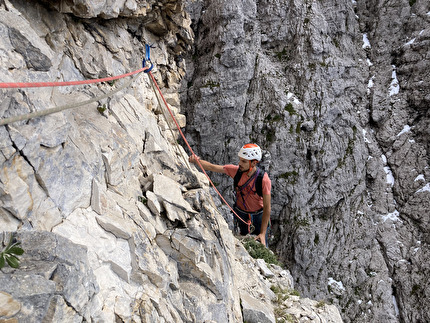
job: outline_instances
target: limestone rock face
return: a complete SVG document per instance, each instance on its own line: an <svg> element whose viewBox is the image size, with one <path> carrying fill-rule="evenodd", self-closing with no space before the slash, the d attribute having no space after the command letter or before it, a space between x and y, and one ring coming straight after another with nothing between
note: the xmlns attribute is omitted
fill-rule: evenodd
<svg viewBox="0 0 430 323"><path fill-rule="evenodd" d="M166 117L148 76L142 73L126 88L115 94L125 84L125 80L78 86L0 89L0 119L60 106L93 101L83 107L0 126L0 250L11 235L20 242L25 254L19 257L21 264L19 270L6 266L0 270L0 322L200 322L275 322L273 284L285 288L294 288L288 270L278 268L272 272L250 257L220 214L208 188L208 181L188 162L187 153L177 143L177 132L171 130L172 120ZM191 48L194 38L190 19L181 1L44 1L0 0L0 81L7 82L73 81L114 76L140 69L145 52L145 44L154 44L151 55L154 76L180 125L185 127L186 117L180 113L179 86L186 69L182 55ZM299 315L312 315L314 309L310 308ZM328 313L339 323L338 316ZM249 305L243 310L240 303Z"/></svg>
<svg viewBox="0 0 430 323"><path fill-rule="evenodd" d="M215 1L188 1L186 8L191 14L196 41L181 91L183 104L187 113L187 133L200 157L215 163L236 163L239 147L248 142L257 142L264 150L264 164L272 180L272 245L291 269L297 287L304 295L337 304L346 322L418 322L430 320L428 290L429 247L429 116L430 78L429 35L430 9L428 1L299 1L289 0L267 1ZM215 174L213 179L220 184L218 188L226 195L231 191L231 181Z"/></svg>
<svg viewBox="0 0 430 323"><path fill-rule="evenodd" d="M88 304L89 300L94 299L99 290L96 279L88 261L87 250L84 246L72 243L69 239L46 231L22 231L16 237L25 251L21 259L22 264L19 271L13 271L9 269L4 269L5 273L0 276L2 290L9 294L12 300L9 304L17 304L20 309L11 315L2 313L2 317L13 317L21 321L29 322L52 321L76 321L83 317L88 321L93 315Z"/></svg>

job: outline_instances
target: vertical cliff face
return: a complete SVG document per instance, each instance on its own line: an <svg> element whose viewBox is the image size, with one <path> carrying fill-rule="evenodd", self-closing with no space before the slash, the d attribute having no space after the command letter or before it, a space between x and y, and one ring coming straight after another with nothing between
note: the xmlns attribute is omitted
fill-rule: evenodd
<svg viewBox="0 0 430 323"><path fill-rule="evenodd" d="M183 57L195 41L190 19L181 1L81 1L0 1L0 252L0 321L41 322L275 322L277 317L315 318L334 323L343 322L336 306L294 296L292 277L289 270L251 258L241 242L235 238L218 210L219 206L210 193L207 178L188 163L187 153L177 144L178 134L154 85L159 85L164 98L179 126L185 128L186 118L180 111L179 86L187 70ZM147 54L145 44L152 44L151 55L152 74L138 73L131 77L88 84L60 86L7 88L6 83L23 82L30 83L90 80L121 75L141 69L142 60ZM20 266L4 264L3 250L11 239L17 239L25 253L19 256ZM47 111L52 113L12 121L11 117Z"/></svg>
<svg viewBox="0 0 430 323"><path fill-rule="evenodd" d="M272 204L273 246L291 269L299 289L306 295L338 304L345 321L364 322L428 321L428 284L429 184L429 116L428 112L430 89L429 34L430 8L427 1L216 1L187 2L196 39L194 51L187 62L188 70L181 92L188 119L187 132L202 157L218 163L235 162L237 151L241 144L251 141L259 143L265 151L265 163L273 184ZM228 193L230 183L221 177L215 177L224 193Z"/></svg>
<svg viewBox="0 0 430 323"><path fill-rule="evenodd" d="M64 105L74 106L86 101L95 101L80 108L0 126L0 207L1 249L12 231L24 250L19 270L5 266L0 273L1 318L29 322L121 322L205 322L274 321L271 285L263 279L254 261L234 237L217 211L208 190L207 183L186 160L187 153L175 144L177 138L170 131L148 77L142 73L126 88L115 94L127 81L121 80L90 85L23 89L0 89L0 118L5 118ZM185 118L179 112L178 82L186 71L180 57L191 46L193 39L189 18L180 2L164 1L0 1L0 78L2 82L34 82L71 81L114 76L139 69L145 55L144 44L154 44L151 57L156 67L153 72L176 118L183 127ZM280 269L288 288L292 287L288 274ZM246 274L246 285L241 278Z"/></svg>

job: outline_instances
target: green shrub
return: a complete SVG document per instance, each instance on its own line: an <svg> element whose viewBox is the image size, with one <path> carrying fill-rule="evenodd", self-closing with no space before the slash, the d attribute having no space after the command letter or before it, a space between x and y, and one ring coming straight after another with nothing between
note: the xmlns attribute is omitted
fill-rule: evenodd
<svg viewBox="0 0 430 323"><path fill-rule="evenodd" d="M146 205L148 201L147 198L146 198L143 196L138 196L138 198L137 198L139 202L140 202Z"/></svg>
<svg viewBox="0 0 430 323"><path fill-rule="evenodd" d="M297 171L293 170L294 171L286 172L284 173L279 175L278 177L284 179L288 181L288 183L292 184L296 184L298 178L298 174L299 175Z"/></svg>
<svg viewBox="0 0 430 323"><path fill-rule="evenodd" d="M283 50L279 52L275 52L275 56L277 57L279 61L286 61L290 60L290 56L286 48L283 49Z"/></svg>
<svg viewBox="0 0 430 323"><path fill-rule="evenodd" d="M267 264L273 264L281 266L283 265L277 260L277 258L273 252L267 248L262 244L251 237L243 239L243 245L250 255L252 257L256 259L264 259Z"/></svg>
<svg viewBox="0 0 430 323"><path fill-rule="evenodd" d="M0 269L4 267L7 263L10 267L15 268L19 268L19 260L17 256L21 255L25 252L24 251L20 246L20 242L13 242L13 236L11 236L10 240L7 246L1 251L0 256Z"/></svg>
<svg viewBox="0 0 430 323"><path fill-rule="evenodd" d="M294 115L297 114L292 104L293 103L288 103L285 107L284 109L288 112L289 112L290 115Z"/></svg>

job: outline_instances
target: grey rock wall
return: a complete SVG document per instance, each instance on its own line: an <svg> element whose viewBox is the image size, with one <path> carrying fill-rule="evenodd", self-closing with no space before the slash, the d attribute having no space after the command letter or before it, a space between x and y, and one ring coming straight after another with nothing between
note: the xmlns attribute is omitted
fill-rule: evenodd
<svg viewBox="0 0 430 323"><path fill-rule="evenodd" d="M20 269L5 267L0 270L0 321L16 322L275 322L275 295L271 287L289 290L295 288L288 270L277 267L267 268L264 263L253 260L228 227L210 193L207 179L187 162L187 153L177 144L178 134L170 129L147 75L141 73L128 88L80 108L6 125L0 127L0 209L1 249L12 233L26 251L20 258ZM190 18L180 1L14 1L0 0L0 81L5 82L37 82L82 80L118 75L141 68L145 44L154 44L151 55L155 67L153 73L180 125L185 127L186 119L180 112L179 83L187 71L182 56L191 48L194 38ZM20 89L0 89L0 118L4 118L90 100L120 88L124 80L93 85ZM342 322L336 306L296 297L290 302L282 304L283 309L298 319L317 317L320 321Z"/></svg>
<svg viewBox="0 0 430 323"><path fill-rule="evenodd" d="M299 290L307 296L337 304L346 322L415 322L428 321L428 277L429 165L429 49L428 42L430 9L428 1L228 1L188 1L188 6L196 39L194 50L187 61L188 70L180 92L187 116L187 133L201 157L217 163L235 163L237 151L242 144L253 141L261 145L265 153L265 163L273 184L272 205L273 245L291 270ZM222 177L213 175L226 196L232 184Z"/></svg>

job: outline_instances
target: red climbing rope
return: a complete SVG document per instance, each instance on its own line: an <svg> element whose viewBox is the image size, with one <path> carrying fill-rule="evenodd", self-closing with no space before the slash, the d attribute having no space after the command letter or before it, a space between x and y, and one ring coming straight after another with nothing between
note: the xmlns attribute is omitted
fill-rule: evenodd
<svg viewBox="0 0 430 323"><path fill-rule="evenodd" d="M144 67L140 69L132 72L131 72L117 76L109 77L98 79L87 80L75 81L51 82L39 82L17 83L0 83L0 88L27 88L50 87L57 87L64 86L79 85L97 83L103 82L107 82L119 79L136 74L149 69L149 67Z"/></svg>
<svg viewBox="0 0 430 323"><path fill-rule="evenodd" d="M186 139L177 121L167 103L152 73L151 72L152 66L150 67L145 66L138 70L117 76L110 77L98 79L77 81L49 82L39 82L17 83L0 83L0 88L8 89L9 88L28 88L51 87L69 86L78 85L90 84L103 82L107 82L119 79L139 73L145 71L149 74L159 93L180 134L193 156L196 157L196 161L203 172L208 179L210 183L222 200L230 209L236 217L249 226L251 225L251 220L246 221L241 218L228 203L221 194L215 186L210 178L204 169L196 155ZM6 120L0 120L5 124L14 121ZM150 61L148 55L147 60ZM150 53L147 47L148 54Z"/></svg>
<svg viewBox="0 0 430 323"><path fill-rule="evenodd" d="M252 224L250 220L246 221L241 218L234 210L224 198L215 186L214 184L204 169L196 155L193 150L189 144L178 123L167 103L151 71L150 71L146 73L149 74L159 93L166 107L176 126L181 136L191 153L195 158L199 166L209 181L212 186L220 197L223 202L227 205L236 217L249 226Z"/></svg>

